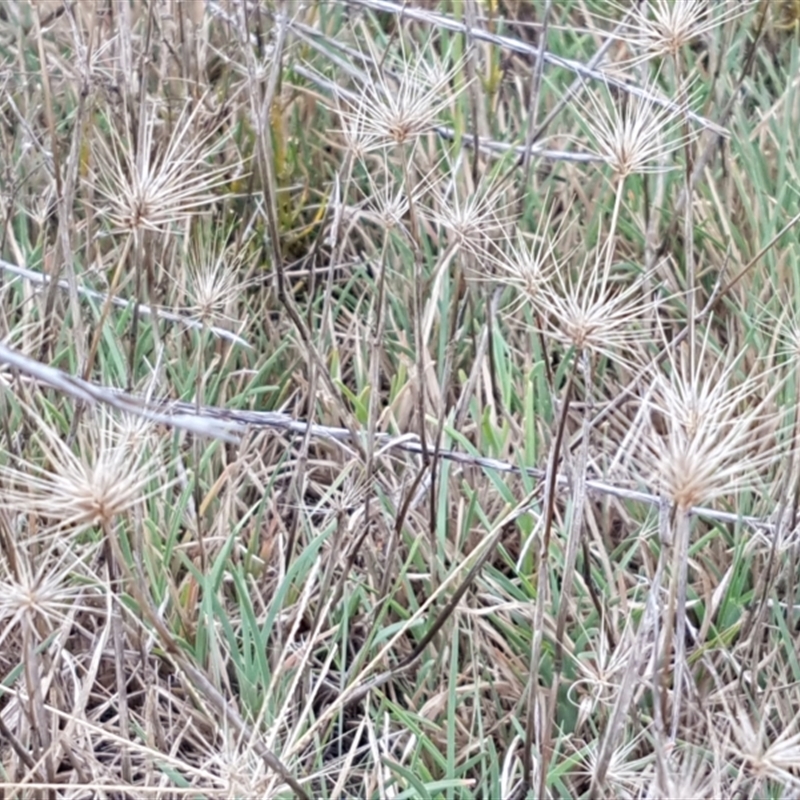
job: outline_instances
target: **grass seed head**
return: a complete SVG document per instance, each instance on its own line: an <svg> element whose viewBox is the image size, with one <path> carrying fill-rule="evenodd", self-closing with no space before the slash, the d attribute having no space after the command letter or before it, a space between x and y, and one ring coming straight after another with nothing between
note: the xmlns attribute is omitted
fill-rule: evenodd
<svg viewBox="0 0 800 800"><path fill-rule="evenodd" d="M672 169L674 165L670 161L673 154L698 135L694 129L684 130L685 117L682 108L676 104L661 105L653 100L637 95L613 96L610 89L606 87L605 91L588 91L587 99L580 107L599 158L609 165L615 174L622 179L633 174L661 172ZM656 86L650 85L646 91L657 93Z"/></svg>
<svg viewBox="0 0 800 800"><path fill-rule="evenodd" d="M545 284L534 303L545 322L545 333L568 347L603 355L619 362L631 361L633 352L651 337L651 332L640 324L655 309L655 303L647 292L644 279L638 278L627 284L615 278L605 279L602 254L598 253L595 258L585 260L576 276L561 268L554 272L554 279Z"/></svg>
<svg viewBox="0 0 800 800"><path fill-rule="evenodd" d="M106 202L100 210L111 222L116 232L167 231L172 227L188 220L200 209L215 200L214 191L229 182L240 169L241 163L215 167L208 166L211 159L219 153L220 143L211 144L214 133L203 132L199 115L202 104L198 103L194 110L184 109L165 144L159 141L158 136L162 126L157 108L152 104L141 111L146 116L140 127L142 134L135 150L125 143L112 124L110 146L102 139L97 138L97 172L96 189Z"/></svg>
<svg viewBox="0 0 800 800"><path fill-rule="evenodd" d="M714 764L713 755L699 748L687 746L681 746L671 753L665 761L667 768L663 773L657 772L653 776L653 781L645 797L692 798L730 796L730 791L720 791L721 770Z"/></svg>
<svg viewBox="0 0 800 800"><path fill-rule="evenodd" d="M564 269L572 253L560 255L560 246L570 228L569 215L565 213L557 225L553 218L553 206L551 203L549 212L540 215L535 234L531 237L525 235L517 228L513 234L505 237L494 245L497 253L490 257L498 272L496 278L502 283L506 283L517 288L521 294L521 301L534 301L544 285L558 272Z"/></svg>
<svg viewBox="0 0 800 800"><path fill-rule="evenodd" d="M661 433L653 429L647 439L651 444L648 454L662 493L683 511L722 496L731 496L752 483L756 474L774 459L774 448L763 448L765 434L772 429L768 410L771 392L763 396L763 378L751 377L739 382L734 378L739 359L721 356L715 360L705 358L707 338L693 368L685 350L671 357L668 371L655 367L648 401L666 427Z"/></svg>
<svg viewBox="0 0 800 800"><path fill-rule="evenodd" d="M407 224L411 207L419 207L426 195L432 190L438 179L435 169L410 186L406 182L394 179L384 152L384 178L383 182L376 180L371 171L367 170L367 184L368 188L364 202L365 209L364 216L381 226L384 231L401 230L410 235Z"/></svg>
<svg viewBox="0 0 800 800"><path fill-rule="evenodd" d="M781 314L774 314L765 309L764 311L766 318L759 326L763 333L771 338L777 337L778 345L776 349L787 361L793 368L800 364L800 320L794 309L794 303L791 297L784 296L781 298L783 306Z"/></svg>
<svg viewBox="0 0 800 800"><path fill-rule="evenodd" d="M741 707L730 728L729 753L737 761L744 761L750 774L760 781L773 781L779 786L792 787L797 791L800 787L800 779L797 775L797 766L800 761L800 715L795 714L794 719L782 721L776 731L771 721L773 710L768 707L759 714L760 718L754 724L749 711Z"/></svg>
<svg viewBox="0 0 800 800"><path fill-rule="evenodd" d="M645 788L648 776L651 772L655 757L651 753L641 757L639 753L643 750L642 742L643 736L629 733L627 737L623 735L621 744L613 750L607 769L606 778L608 784L618 797L642 797ZM599 753L593 742L584 755L586 762L586 773L588 777L597 774Z"/></svg>
<svg viewBox="0 0 800 800"><path fill-rule="evenodd" d="M350 108L342 111L345 135L361 153L391 145L401 145L411 142L434 127L441 112L451 104L464 87L454 88L454 80L462 69L460 61L448 69L427 62L425 58L436 58L432 48L419 54L416 59L403 52L399 58L387 59L376 52L374 45L370 41L371 59L376 66L375 75L365 78L359 90L358 99ZM385 61L393 62L391 71L384 66Z"/></svg>
<svg viewBox="0 0 800 800"><path fill-rule="evenodd" d="M0 468L0 477L5 485L3 504L10 511L37 515L45 521L53 532L62 530L77 533L96 526L108 526L143 500L148 483L154 479L154 460L142 443L122 436L110 411L99 409L87 415L77 436L77 452L66 445L58 432L43 421L36 436L43 456L42 463L27 461Z"/></svg>
<svg viewBox="0 0 800 800"><path fill-rule="evenodd" d="M617 35L620 41L625 42L635 54L621 63L626 66L632 66L656 57L669 56L674 57L686 46L708 35L716 28L733 19L746 13L755 4L750 0L722 0L716 3L705 0L647 0L634 3L630 14L627 7L611 3L620 13L625 15L625 21Z"/></svg>
<svg viewBox="0 0 800 800"><path fill-rule="evenodd" d="M210 325L222 322L236 322L235 309L248 283L240 278L245 266L243 254L245 250L226 246L225 235L220 233L217 227L211 234L205 226L195 234L189 247L186 275L186 292L189 302L189 312L195 319Z"/></svg>
<svg viewBox="0 0 800 800"><path fill-rule="evenodd" d="M19 621L24 618L35 623L38 631L49 633L65 620L68 612L74 607L76 599L91 590L84 584L75 582L74 575L86 571L71 546L63 547L61 540L53 539L49 546L42 549L30 547L30 542L13 541L13 554L4 553L0 560L0 647ZM7 529L11 529L11 521L7 520Z"/></svg>
<svg viewBox="0 0 800 800"><path fill-rule="evenodd" d="M445 232L450 242L459 248L483 256L489 255L494 248L492 242L508 238L512 220L509 210L511 202L506 196L504 186L497 180L485 177L478 186L465 188L455 178L446 186L431 193L432 204L421 209L422 216ZM458 172L454 166L453 173Z"/></svg>
<svg viewBox="0 0 800 800"><path fill-rule="evenodd" d="M517 230L514 237L507 240L502 252L494 256L492 260L498 271L497 277L500 282L513 286L520 292L522 302L535 300L545 284L552 276L553 271L558 269L559 261L552 239L548 236L538 236L532 240Z"/></svg>

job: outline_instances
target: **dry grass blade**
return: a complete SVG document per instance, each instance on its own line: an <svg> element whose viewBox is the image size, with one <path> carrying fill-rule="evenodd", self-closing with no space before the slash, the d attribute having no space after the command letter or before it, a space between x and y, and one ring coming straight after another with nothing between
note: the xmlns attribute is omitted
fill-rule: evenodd
<svg viewBox="0 0 800 800"><path fill-rule="evenodd" d="M535 57L539 55L540 49L514 38L495 34L481 28L471 29L449 16L413 7L408 7L390 0L352 0L353 4L393 14L453 31L467 32L477 40L491 43L503 48ZM664 107L676 109L678 104L659 96L652 96L635 85L619 80L604 72L590 68L579 62L561 57L546 51L541 51L544 63L565 68L584 78L605 82L624 92L647 99ZM691 112L690 116L693 121L721 136L728 136L727 132L714 123Z"/></svg>
<svg viewBox="0 0 800 800"><path fill-rule="evenodd" d="M104 403L120 411L158 423L186 430L201 436L236 442L248 427L264 427L341 442L351 441L354 435L350 429L315 424L296 419L284 413L234 410L174 401L159 401L85 381L38 362L0 343L0 362L5 362L21 372L74 398L89 403ZM503 473L526 474L538 479L544 479L547 470L531 467L521 468L511 462L440 448L436 451L438 457ZM659 494L629 488L590 478L585 485L591 491L653 505L661 503ZM691 514L731 523L742 522L769 532L773 527L772 521L696 505L689 509ZM383 454L395 448L414 454L423 454L422 445L416 435L402 434L395 436L377 434L377 442ZM558 475L555 482L565 487L570 481L566 475Z"/></svg>
<svg viewBox="0 0 800 800"><path fill-rule="evenodd" d="M0 780L8 796L403 797L787 796L797 792L800 463L799 326L787 310L800 300L795 240L797 41L787 4L649 0L627 4L388 0L101 3L16 0L0 7L0 154Z"/></svg>
<svg viewBox="0 0 800 800"><path fill-rule="evenodd" d="M140 303L135 303L119 296L110 297L111 304L118 308L128 309L135 305L140 315L147 316L157 313L158 318L177 323L186 328L198 330L208 329L213 335L244 347L252 349L251 345L241 336L225 328L214 325L206 326L201 320L195 319L171 309L158 308L156 312L148 305ZM24 268L0 259L0 269L8 273L22 278L36 285L49 285L52 279L47 274ZM77 291L80 296L106 303L110 300L108 295L84 286L78 286ZM60 279L57 283L58 289L69 291L69 283Z"/></svg>
<svg viewBox="0 0 800 800"><path fill-rule="evenodd" d="M199 435L213 437L232 442L238 441L235 431L238 426L234 420L225 421L220 418L208 417L204 418L188 413L180 412L174 415L149 407L145 398L112 390L84 380L43 364L3 344L0 344L0 362L6 363L20 372L57 389L67 395L90 405L99 402L121 411L192 432Z"/></svg>

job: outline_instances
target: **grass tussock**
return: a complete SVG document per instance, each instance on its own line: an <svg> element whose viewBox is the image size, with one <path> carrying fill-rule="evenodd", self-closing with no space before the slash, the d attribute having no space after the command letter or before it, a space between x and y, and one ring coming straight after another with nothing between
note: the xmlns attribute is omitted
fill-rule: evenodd
<svg viewBox="0 0 800 800"><path fill-rule="evenodd" d="M297 797L301 798L790 797L800 792L800 663L798 659L798 301L798 4L770 2L454 2L211 0L105 2L7 0L0 8L0 773L4 797Z"/></svg>

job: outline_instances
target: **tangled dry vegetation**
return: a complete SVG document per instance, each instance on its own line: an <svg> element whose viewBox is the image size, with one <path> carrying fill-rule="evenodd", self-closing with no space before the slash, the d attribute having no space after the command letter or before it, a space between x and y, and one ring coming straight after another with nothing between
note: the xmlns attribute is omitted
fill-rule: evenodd
<svg viewBox="0 0 800 800"><path fill-rule="evenodd" d="M796 2L497 0L282 2L278 0L6 0L0 7L1 172L0 285L0 776L4 798L289 797L311 798L796 797L800 791L799 539L798 532L800 358L797 140L800 111Z"/></svg>

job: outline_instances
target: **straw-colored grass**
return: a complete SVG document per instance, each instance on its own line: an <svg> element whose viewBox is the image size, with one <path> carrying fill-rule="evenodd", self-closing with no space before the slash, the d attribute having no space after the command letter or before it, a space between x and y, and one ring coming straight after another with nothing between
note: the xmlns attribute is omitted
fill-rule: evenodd
<svg viewBox="0 0 800 800"><path fill-rule="evenodd" d="M300 3L274 0L7 0L0 7L0 779L4 797L304 798L791 797L800 791L800 659L798 655L798 314L798 6L791 2L375 0Z"/></svg>

